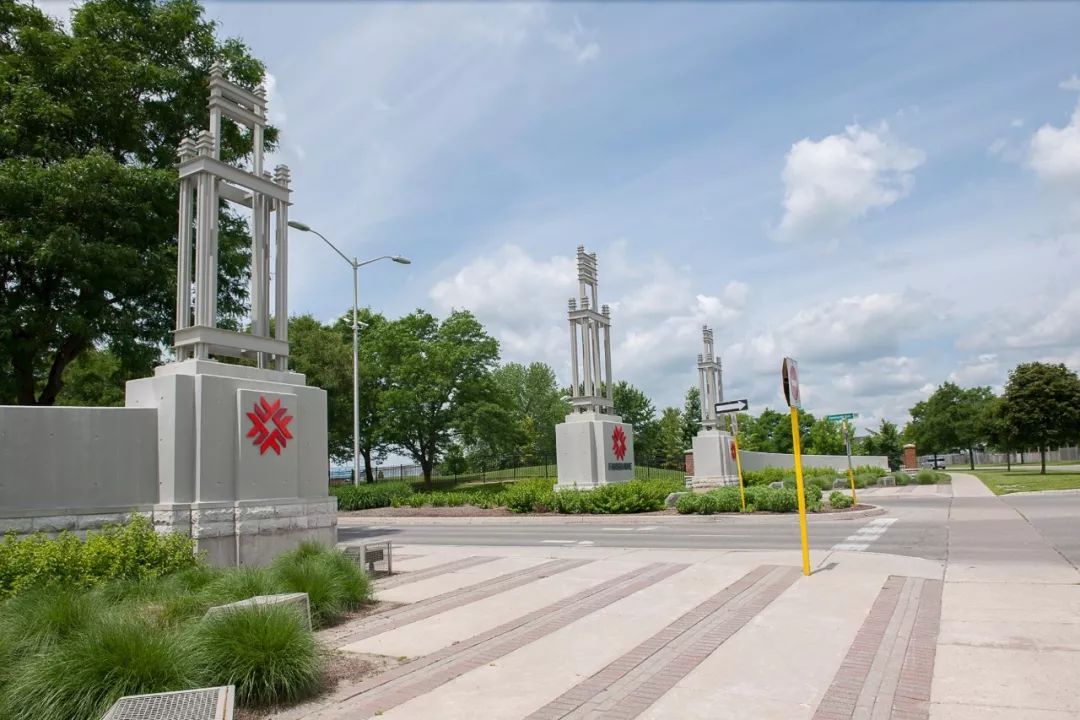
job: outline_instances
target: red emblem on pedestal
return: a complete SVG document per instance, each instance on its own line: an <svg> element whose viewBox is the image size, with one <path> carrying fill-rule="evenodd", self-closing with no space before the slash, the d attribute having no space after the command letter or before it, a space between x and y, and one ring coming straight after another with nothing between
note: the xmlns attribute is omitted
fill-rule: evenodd
<svg viewBox="0 0 1080 720"><path fill-rule="evenodd" d="M246 414L253 424L246 437L253 438L253 444L259 447L260 456L271 448L278 455L286 447L287 441L294 438L287 426L294 419L281 404L280 398L269 404L265 397L260 397L258 402L254 406L253 411Z"/></svg>
<svg viewBox="0 0 1080 720"><path fill-rule="evenodd" d="M612 438L613 444L612 448L615 455L619 461L623 461L627 449L626 436L623 430L620 426L616 426L612 434Z"/></svg>

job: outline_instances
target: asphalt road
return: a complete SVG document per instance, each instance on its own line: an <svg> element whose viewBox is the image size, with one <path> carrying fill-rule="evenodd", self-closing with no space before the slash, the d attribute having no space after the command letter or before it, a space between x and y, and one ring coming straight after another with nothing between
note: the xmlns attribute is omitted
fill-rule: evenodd
<svg viewBox="0 0 1080 720"><path fill-rule="evenodd" d="M606 547L722 549L747 550L798 549L799 543L798 523L795 515L755 518L718 518L715 522L659 523L652 525L629 525L571 522L477 524L473 525L409 524L396 525L390 520L362 526L339 525L340 541L381 538L405 544L511 546L541 546L574 545ZM955 499L943 496L874 497L872 502L888 509L887 515L856 520L832 520L818 516L810 523L808 532L811 548L820 552L846 542L864 543L867 537L851 538L857 531L875 524L886 528L874 536L864 551L896 554L943 561L947 556L950 511L954 502L980 502L975 499ZM1002 496L1002 500L1015 509L1069 562L1080 568L1080 493L1046 493L1038 495ZM994 533L993 521L985 521L986 528L969 528L977 533L964 537L979 537L979 531Z"/></svg>
<svg viewBox="0 0 1080 720"><path fill-rule="evenodd" d="M651 525L626 525L578 522L531 524L424 525L420 524L394 525L391 520L362 526L338 526L339 541L382 538L405 544L508 546L589 545L601 547L722 549L798 549L800 545L797 516L777 516L757 518L718 518L716 522L671 523ZM926 496L874 501L889 509L887 529L873 540L866 550L942 560L946 557L946 521L951 497ZM880 516L856 520L832 520L816 518L809 525L808 534L812 550L826 550L846 541L860 529L877 520Z"/></svg>
<svg viewBox="0 0 1080 720"><path fill-rule="evenodd" d="M1018 495L1004 495L999 498L1023 515L1056 550L1074 566L1080 568L1080 492L1043 492L1045 493Z"/></svg>

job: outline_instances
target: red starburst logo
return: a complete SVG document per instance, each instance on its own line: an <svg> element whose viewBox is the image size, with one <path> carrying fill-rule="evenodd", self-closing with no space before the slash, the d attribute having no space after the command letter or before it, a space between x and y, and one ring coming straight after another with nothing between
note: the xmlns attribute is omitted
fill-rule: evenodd
<svg viewBox="0 0 1080 720"><path fill-rule="evenodd" d="M616 426L612 434L612 438L613 444L612 449L617 459L621 461L623 460L627 449L626 436L621 426Z"/></svg>
<svg viewBox="0 0 1080 720"><path fill-rule="evenodd" d="M253 438L253 444L259 447L260 456L270 449L279 455L286 446L288 440L294 439L287 426L294 419L281 404L280 398L271 403L261 396L251 412L246 413L253 424L246 437Z"/></svg>

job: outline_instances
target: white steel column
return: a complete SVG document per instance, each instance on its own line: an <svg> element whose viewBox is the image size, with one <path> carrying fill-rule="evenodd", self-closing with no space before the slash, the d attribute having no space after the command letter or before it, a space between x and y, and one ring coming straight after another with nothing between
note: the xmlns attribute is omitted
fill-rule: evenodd
<svg viewBox="0 0 1080 720"><path fill-rule="evenodd" d="M592 345L593 351L594 373L596 380L596 396L603 396L606 392L606 387L603 386L603 377L601 373L600 333L600 325L595 319L591 321L592 331Z"/></svg>
<svg viewBox="0 0 1080 720"><path fill-rule="evenodd" d="M579 388L579 377L577 335L578 331L577 328L578 324L576 320L570 319L569 323L570 331L571 371L571 398L577 397L580 393ZM574 300L570 299L568 305L569 312L573 312L576 308L576 304Z"/></svg>
<svg viewBox="0 0 1080 720"><path fill-rule="evenodd" d="M288 203L278 200L276 212L276 270L274 287L275 291L275 338L282 341L288 341ZM288 166L280 165L275 168L274 179L277 184L287 188L290 180ZM279 356L276 360L277 369L281 371L287 370L287 358Z"/></svg>
<svg viewBox="0 0 1080 720"><path fill-rule="evenodd" d="M605 364L606 396L609 400L613 400L613 388L611 350L610 331L610 324L606 322L603 328L604 334ZM603 313L607 318L609 315L609 308L605 304Z"/></svg>

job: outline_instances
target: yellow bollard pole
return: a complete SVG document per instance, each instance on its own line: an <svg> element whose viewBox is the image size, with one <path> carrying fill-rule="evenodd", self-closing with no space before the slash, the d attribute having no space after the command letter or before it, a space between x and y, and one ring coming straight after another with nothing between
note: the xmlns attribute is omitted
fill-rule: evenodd
<svg viewBox="0 0 1080 720"><path fill-rule="evenodd" d="M849 477L852 493L853 506L857 505L856 487L854 474L852 468L849 467Z"/></svg>
<svg viewBox="0 0 1080 720"><path fill-rule="evenodd" d="M791 409L791 422L793 437L793 444L800 528L803 570L805 576L811 575L807 532L806 505L804 491L804 484L801 457L801 448L798 418L798 409L792 404Z"/></svg>
<svg viewBox="0 0 1080 720"><path fill-rule="evenodd" d="M737 440L737 436L733 436L733 446L735 453L739 483L741 506L743 512L746 512L746 507L745 488L741 466L741 456L738 447Z"/></svg>
<svg viewBox="0 0 1080 720"><path fill-rule="evenodd" d="M851 435L849 422L845 420L844 425L845 437L848 465L848 471L852 494L853 507L857 505L856 487L854 474L852 469L851 444Z"/></svg>

